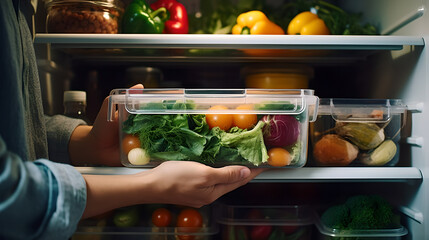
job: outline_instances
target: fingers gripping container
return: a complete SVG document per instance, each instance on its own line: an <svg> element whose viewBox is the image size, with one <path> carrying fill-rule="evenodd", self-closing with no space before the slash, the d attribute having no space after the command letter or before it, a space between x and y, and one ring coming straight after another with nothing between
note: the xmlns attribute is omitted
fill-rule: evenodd
<svg viewBox="0 0 429 240"><path fill-rule="evenodd" d="M401 137L401 130L406 122L406 114L407 106L403 104L401 100L397 99L320 99L320 103L317 120L310 125L312 148L309 165L324 166L395 166L399 160L399 141Z"/></svg>
<svg viewBox="0 0 429 240"><path fill-rule="evenodd" d="M314 121L317 115L318 97L314 96L314 91L306 89L291 90L275 89L116 89L111 92L109 100L108 120L112 121L118 118L121 149L121 162L128 167L153 167L165 161L172 160L187 160L200 162L212 166L223 166L235 164L246 165L250 167L301 167L305 165L307 157L308 129L309 122Z"/></svg>

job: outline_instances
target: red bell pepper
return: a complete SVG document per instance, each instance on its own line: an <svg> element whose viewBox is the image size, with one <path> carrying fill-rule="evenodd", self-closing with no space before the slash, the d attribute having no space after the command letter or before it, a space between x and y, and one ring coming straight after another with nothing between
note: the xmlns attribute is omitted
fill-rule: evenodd
<svg viewBox="0 0 429 240"><path fill-rule="evenodd" d="M158 0L150 5L153 10L157 10L157 9L162 7L166 8L170 15L170 19L165 22L164 33L177 34L188 34L188 18L186 10L183 4L180 3L175 0Z"/></svg>

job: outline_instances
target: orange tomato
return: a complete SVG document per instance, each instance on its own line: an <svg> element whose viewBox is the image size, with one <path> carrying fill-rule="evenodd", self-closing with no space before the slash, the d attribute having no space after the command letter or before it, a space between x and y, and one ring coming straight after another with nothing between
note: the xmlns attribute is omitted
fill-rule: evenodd
<svg viewBox="0 0 429 240"><path fill-rule="evenodd" d="M286 150L282 148L271 148L268 152L268 156L269 156L268 160L268 164L275 167L280 167L288 165L291 163L291 158L290 153Z"/></svg>
<svg viewBox="0 0 429 240"><path fill-rule="evenodd" d="M132 149L136 148L140 148L141 146L141 144L139 138L133 135L129 134L125 136L122 141L122 150L125 155L129 155L128 154Z"/></svg>
<svg viewBox="0 0 429 240"><path fill-rule="evenodd" d="M242 129L249 129L253 127L257 122L257 115L255 114L233 114L233 119L232 126L234 126L238 127ZM246 105L241 105L236 108L238 110L253 110L253 105L249 104L244 104Z"/></svg>
<svg viewBox="0 0 429 240"><path fill-rule="evenodd" d="M217 113L213 114L206 114L206 121L210 128L211 129L215 127L218 127L223 130L226 131L230 129L232 125L233 118L232 114L220 114ZM227 110L228 108L222 105L216 105L208 109L211 110Z"/></svg>

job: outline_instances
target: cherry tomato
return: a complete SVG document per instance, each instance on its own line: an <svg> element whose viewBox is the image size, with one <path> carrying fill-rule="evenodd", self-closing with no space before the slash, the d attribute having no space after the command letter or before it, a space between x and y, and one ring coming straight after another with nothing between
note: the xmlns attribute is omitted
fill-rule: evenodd
<svg viewBox="0 0 429 240"><path fill-rule="evenodd" d="M242 129L249 129L253 127L257 122L257 115L255 114L233 114L233 121L232 126L236 126ZM253 105L249 104L244 104L246 105L241 105L236 108L238 110L253 110Z"/></svg>
<svg viewBox="0 0 429 240"><path fill-rule="evenodd" d="M160 227L166 227L170 225L172 217L171 213L168 209L164 208L159 208L155 210L152 215L152 222L155 226Z"/></svg>
<svg viewBox="0 0 429 240"><path fill-rule="evenodd" d="M207 123L211 129L215 127L219 127L221 129L225 131L229 130L231 128L233 119L232 114L220 114L214 113L216 114L206 114L206 119ZM220 105L216 105L208 109L211 110L227 110L228 108L224 106Z"/></svg>
<svg viewBox="0 0 429 240"><path fill-rule="evenodd" d="M177 226L180 227L195 228L202 227L203 223L203 219L201 214L200 214L198 210L191 208L184 208L179 214L177 220Z"/></svg>
<svg viewBox="0 0 429 240"><path fill-rule="evenodd" d="M282 148L271 148L268 152L269 157L268 160L268 164L272 166L279 167L285 166L290 164L291 160L291 158L290 153L286 150Z"/></svg>
<svg viewBox="0 0 429 240"><path fill-rule="evenodd" d="M125 136L122 141L122 150L125 155L129 155L128 154L132 149L136 148L140 148L141 146L141 144L139 138L133 135L129 134Z"/></svg>
<svg viewBox="0 0 429 240"><path fill-rule="evenodd" d="M253 226L250 232L251 240L264 240L268 239L271 233L272 229L273 228L269 225L263 225L259 226Z"/></svg>
<svg viewBox="0 0 429 240"><path fill-rule="evenodd" d="M184 208L179 214L177 218L177 226L179 227L178 231L181 232L196 232L198 228L201 228L203 224L203 220L202 216L199 212L198 210L191 208ZM182 240L191 240L195 238L195 236L187 235L178 235L179 239Z"/></svg>

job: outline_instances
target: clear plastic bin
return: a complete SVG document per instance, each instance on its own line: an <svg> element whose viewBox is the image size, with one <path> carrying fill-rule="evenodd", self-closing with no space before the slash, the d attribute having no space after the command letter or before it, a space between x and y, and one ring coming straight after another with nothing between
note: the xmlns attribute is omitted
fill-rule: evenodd
<svg viewBox="0 0 429 240"><path fill-rule="evenodd" d="M334 99L320 99L320 103L317 120L310 124L310 129L312 148L308 165L317 166L394 166L398 163L399 157L399 141L401 137L401 130L405 124L407 107L400 100L384 99Z"/></svg>
<svg viewBox="0 0 429 240"><path fill-rule="evenodd" d="M255 239L275 239L290 240L294 239L307 240L312 239L313 219L314 215L310 207L294 205L286 206L245 206L221 205L219 221L222 239L228 240Z"/></svg>
<svg viewBox="0 0 429 240"><path fill-rule="evenodd" d="M106 214L81 221L71 240L98 239L119 239L160 240L205 240L214 239L214 237L219 231L218 225L214 219L212 206L207 206L197 209L173 205L150 204L148 205L142 205L127 207L116 209ZM179 222L187 216L189 223L196 223L201 222L200 227L183 227ZM169 215L169 224L165 226L165 220L168 213ZM153 220L153 215L160 216L157 220ZM156 210L161 212L155 215Z"/></svg>
<svg viewBox="0 0 429 240"><path fill-rule="evenodd" d="M173 160L185 160L196 161L213 166L222 166L235 164L246 165L250 167L302 167L307 161L308 123L314 120L317 113L318 98L313 95L313 90L219 89L116 89L111 92L109 107L109 119L114 120L117 109L120 127L121 157L122 164L129 167L153 167L164 161Z"/></svg>
<svg viewBox="0 0 429 240"><path fill-rule="evenodd" d="M386 229L375 229L353 230L343 230L329 227L323 224L318 215L316 216L315 221L316 226L318 230L318 239L323 240L357 240L355 239L364 240L400 240L404 236L408 235L408 230L404 226L400 226L396 228Z"/></svg>

